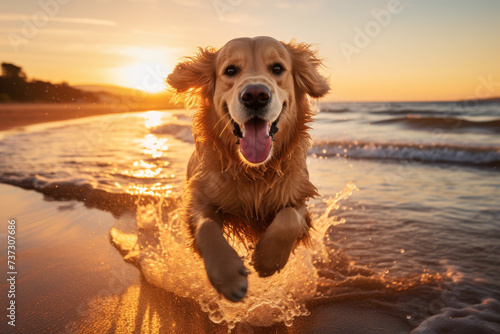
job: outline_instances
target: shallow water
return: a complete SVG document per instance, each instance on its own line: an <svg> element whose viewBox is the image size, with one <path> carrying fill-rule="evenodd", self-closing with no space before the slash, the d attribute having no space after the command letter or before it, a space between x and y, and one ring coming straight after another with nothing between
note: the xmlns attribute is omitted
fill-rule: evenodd
<svg viewBox="0 0 500 334"><path fill-rule="evenodd" d="M324 104L316 119L312 134L315 142L308 159L311 180L317 186L323 198L312 201L316 229L314 249L299 248L282 272L265 280L251 273L249 295L242 304L233 304L219 298L209 284L200 261L187 247L175 214L185 177L185 166L193 148L189 119L183 111L155 112L103 116L36 126L23 131L5 132L0 142L0 181L29 189L34 189L55 200L79 199L87 206L111 212L117 221L111 232L112 241L126 260L138 266L147 281L179 296L194 300L213 321L238 329L284 323L290 326L322 305L336 306L356 303L401 319L416 333L441 332L449 330L466 333L494 333L500 331L500 210L498 206L500 151L500 106L496 104L479 104L473 109L450 103L374 104ZM238 247L240 254L250 258L244 247Z"/></svg>

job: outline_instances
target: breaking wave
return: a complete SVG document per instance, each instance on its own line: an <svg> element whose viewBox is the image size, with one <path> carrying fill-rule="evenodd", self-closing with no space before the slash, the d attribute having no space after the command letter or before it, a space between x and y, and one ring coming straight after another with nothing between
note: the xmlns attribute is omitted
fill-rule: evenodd
<svg viewBox="0 0 500 334"><path fill-rule="evenodd" d="M448 131L458 131L465 130L470 131L474 130L483 133L500 133L500 120L496 119L484 121L474 121L456 117L427 117L408 115L405 117L375 121L370 123L379 125L386 124L398 124L409 128L418 129L426 129Z"/></svg>
<svg viewBox="0 0 500 334"><path fill-rule="evenodd" d="M446 144L385 143L379 143L356 141L349 142L319 141L314 143L313 147L309 153L316 156L335 157L343 157L356 159L399 160L426 163L447 163L463 165L482 166L486 166L495 167L500 165L500 148L487 146L466 146Z"/></svg>

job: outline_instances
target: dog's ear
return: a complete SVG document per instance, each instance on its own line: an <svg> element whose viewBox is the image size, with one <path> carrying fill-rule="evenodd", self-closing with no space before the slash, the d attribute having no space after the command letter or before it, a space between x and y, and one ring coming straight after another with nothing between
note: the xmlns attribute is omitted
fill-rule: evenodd
<svg viewBox="0 0 500 334"><path fill-rule="evenodd" d="M312 97L315 98L323 97L330 89L327 79L318 73L318 68L323 65L321 59L317 57L316 52L314 52L309 44L303 43L298 44L293 41L289 43L283 43L290 53L292 60L292 70L296 89L306 93Z"/></svg>
<svg viewBox="0 0 500 334"><path fill-rule="evenodd" d="M216 51L211 48L204 49L200 48L196 56L186 58L186 60L177 64L172 73L167 78L167 84L178 94L188 93L189 95L198 94L206 98L214 94L215 86L215 67Z"/></svg>

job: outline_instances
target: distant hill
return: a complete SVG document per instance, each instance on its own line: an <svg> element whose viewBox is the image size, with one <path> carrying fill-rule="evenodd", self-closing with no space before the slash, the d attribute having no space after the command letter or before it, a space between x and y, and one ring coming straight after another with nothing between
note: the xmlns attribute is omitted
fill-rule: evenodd
<svg viewBox="0 0 500 334"><path fill-rule="evenodd" d="M141 90L115 85L96 84L87 84L83 85L77 85L73 87L83 91L97 95L101 102L108 104L124 104L131 109L142 109L146 108L151 109L151 108L164 109L178 108L181 105L175 105L170 102L173 94L165 90L164 92L154 93L148 93Z"/></svg>
<svg viewBox="0 0 500 334"><path fill-rule="evenodd" d="M137 95L141 94L145 94L143 91L131 88L116 85L106 84L86 84L84 85L78 85L72 86L78 89L89 92L98 93L102 92L115 95L129 95L133 94Z"/></svg>

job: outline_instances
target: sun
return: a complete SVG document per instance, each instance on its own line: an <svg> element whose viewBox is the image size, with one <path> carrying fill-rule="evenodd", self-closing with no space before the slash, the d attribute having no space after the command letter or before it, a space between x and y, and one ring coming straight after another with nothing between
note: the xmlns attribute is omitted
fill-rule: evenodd
<svg viewBox="0 0 500 334"><path fill-rule="evenodd" d="M127 46L117 51L125 60L120 67L116 67L111 69L114 82L120 86L132 88L151 93L156 93L166 90L165 80L172 69L172 59L176 58L174 54L176 49L168 47L151 47Z"/></svg>
<svg viewBox="0 0 500 334"><path fill-rule="evenodd" d="M165 79L169 73L169 71L165 65L155 62L140 62L123 67L120 69L122 80L121 85L144 91L150 93L156 93L166 90Z"/></svg>

